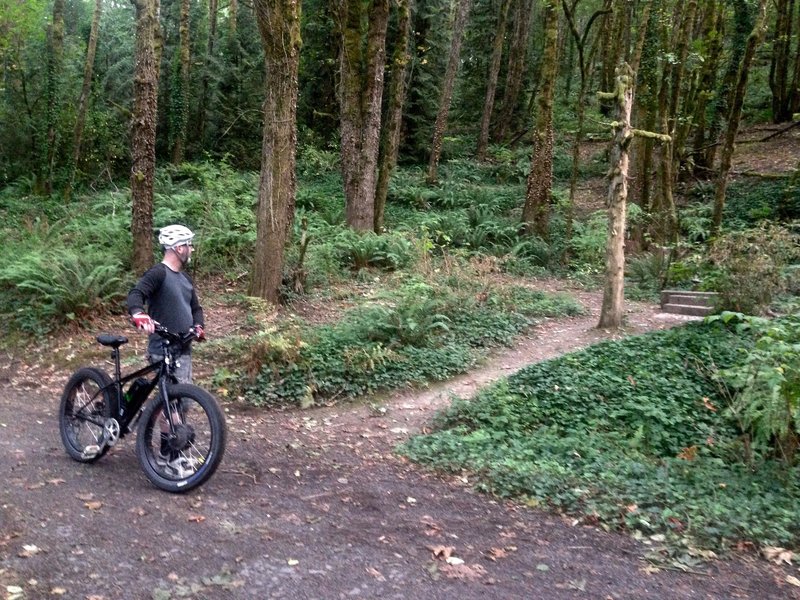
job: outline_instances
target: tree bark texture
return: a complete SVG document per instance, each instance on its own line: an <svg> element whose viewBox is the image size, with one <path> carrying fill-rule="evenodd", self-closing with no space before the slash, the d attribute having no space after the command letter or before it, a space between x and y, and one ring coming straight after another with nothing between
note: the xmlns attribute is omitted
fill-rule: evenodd
<svg viewBox="0 0 800 600"><path fill-rule="evenodd" d="M366 12L361 0L339 0L336 7L336 13L341 40L339 93L341 116L341 151L346 209L346 220L349 227L359 231L365 231L374 229L375 197L381 121L381 108L385 62L385 46L389 12L388 0L372 0ZM366 29L366 46L362 41Z"/></svg>
<svg viewBox="0 0 800 600"><path fill-rule="evenodd" d="M446 130L448 118L457 71L459 66L462 40L472 0L458 0L454 22L448 62L441 93L438 111L434 126L432 145L427 174L427 182L431 184L437 181L438 164L441 156L444 134Z"/></svg>
<svg viewBox="0 0 800 600"><path fill-rule="evenodd" d="M158 27L159 0L132 0L136 10L136 30L134 80L134 103L131 144L132 164L130 182L132 201L131 229L133 240L132 264L135 271L140 274L150 267L153 261L153 185L154 181L158 83L157 43L160 36L156 31Z"/></svg>
<svg viewBox="0 0 800 600"><path fill-rule="evenodd" d="M173 97L172 115L174 132L173 133L172 163L178 165L183 161L184 155L188 120L189 102L190 53L189 18L190 0L181 0L179 23L179 69L177 81L177 90Z"/></svg>
<svg viewBox="0 0 800 600"><path fill-rule="evenodd" d="M87 51L84 66L84 74L81 92L79 97L73 137L73 153L69 180L64 196L69 200L79 162L80 162L83 132L90 96L99 31L99 27L102 13L103 0L95 0L95 4L90 31L87 47Z"/></svg>
<svg viewBox="0 0 800 600"><path fill-rule="evenodd" d="M206 114L208 102L209 71L214 54L217 32L217 24L218 0L209 0L208 15L208 36L204 61L200 96L198 102L198 113L197 138L202 145L204 142L206 125L207 119Z"/></svg>
<svg viewBox="0 0 800 600"><path fill-rule="evenodd" d="M285 248L291 228L294 215L296 180L295 170L297 138L296 121L298 94L298 69L301 43L300 30L301 0L255 0L254 7L265 55L266 73L261 165L258 194L256 247L251 280L251 294L277 305L282 281Z"/></svg>
<svg viewBox="0 0 800 600"><path fill-rule="evenodd" d="M485 161L489 138L490 127L500 70L507 25L509 8L512 0L502 0L498 17L489 71L479 136L478 138L476 154L479 161Z"/></svg>
<svg viewBox="0 0 800 600"><path fill-rule="evenodd" d="M778 123L789 121L792 117L791 104L792 89L790 89L791 69L790 58L795 0L776 0L776 17L769 77L769 83L772 94L772 110L773 122Z"/></svg>
<svg viewBox="0 0 800 600"><path fill-rule="evenodd" d="M527 234L535 233L546 240L548 236L550 200L552 180L554 135L553 128L553 106L558 68L558 16L556 0L546 0L544 11L544 43L541 74L541 83L538 100L538 109L534 134L531 167L527 180L525 204L523 208L522 219Z"/></svg>
<svg viewBox="0 0 800 600"><path fill-rule="evenodd" d="M630 123L631 110L633 101L634 83L633 73L626 63L618 68L615 91L607 96L616 103L616 118L614 134L611 150L611 167L607 199L608 217L608 235L606 253L606 267L604 291L599 324L598 328L619 328L622 323L624 296L624 267L625 263L624 242L626 223L629 160L628 149L634 135Z"/></svg>
<svg viewBox="0 0 800 600"><path fill-rule="evenodd" d="M530 27L533 9L533 0L516 0L513 22L514 26L510 42L503 96L497 120L497 127L492 139L497 142L506 140L512 123L519 104L519 96L521 91L527 56L528 42L530 35Z"/></svg>
<svg viewBox="0 0 800 600"><path fill-rule="evenodd" d="M754 27L748 38L739 71L737 81L730 104L731 108L723 145L721 149L719 171L715 193L712 221L712 235L716 235L721 227L729 174L732 162L732 158L735 147L735 138L738 131L747 85L749 70L756 51L764 37L767 25L767 0L759 0Z"/></svg>
<svg viewBox="0 0 800 600"><path fill-rule="evenodd" d="M388 93L385 123L382 131L375 199L374 228L375 233L381 233L384 225L384 215L390 177L396 164L399 150L403 110L405 102L411 58L411 0L397 0L398 12L398 35L391 62L391 78Z"/></svg>
<svg viewBox="0 0 800 600"><path fill-rule="evenodd" d="M46 193L51 193L52 189L57 141L57 121L61 103L60 98L61 92L59 83L62 77L64 46L64 14L65 4L64 0L55 0L53 6L53 21L48 30L48 40L49 44L47 82L47 124L46 172L44 185Z"/></svg>

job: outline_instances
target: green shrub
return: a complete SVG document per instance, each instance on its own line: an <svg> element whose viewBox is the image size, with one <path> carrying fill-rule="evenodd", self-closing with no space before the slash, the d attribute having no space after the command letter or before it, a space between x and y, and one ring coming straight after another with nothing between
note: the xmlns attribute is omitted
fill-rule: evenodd
<svg viewBox="0 0 800 600"><path fill-rule="evenodd" d="M754 347L752 332L734 330L715 323L702 323L595 346L526 368L502 382L481 391L472 401L459 400L437 417L433 434L414 437L400 448L410 458L451 472L468 473L478 487L498 495L521 498L532 505L542 505L610 527L635 531L648 537L660 533L671 547L725 549L741 541L795 547L800 539L800 475L762 454L754 464L743 462L741 420L726 409L728 402L713 374L735 368Z"/></svg>

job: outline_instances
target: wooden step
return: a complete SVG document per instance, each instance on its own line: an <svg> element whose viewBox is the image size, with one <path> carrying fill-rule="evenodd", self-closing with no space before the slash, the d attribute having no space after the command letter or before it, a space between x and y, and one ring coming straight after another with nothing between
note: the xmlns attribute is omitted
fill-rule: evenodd
<svg viewBox="0 0 800 600"><path fill-rule="evenodd" d="M699 292L687 290L663 290L661 293L661 303L662 307L668 304L674 304L709 307L714 307L719 298L717 292Z"/></svg>

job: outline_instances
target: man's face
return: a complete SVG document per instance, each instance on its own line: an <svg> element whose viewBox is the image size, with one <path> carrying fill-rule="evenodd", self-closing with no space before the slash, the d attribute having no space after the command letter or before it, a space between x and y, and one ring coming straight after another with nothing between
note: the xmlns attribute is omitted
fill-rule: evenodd
<svg viewBox="0 0 800 600"><path fill-rule="evenodd" d="M190 242L177 247L174 250L184 265L189 263L191 259L191 255L193 251L193 244Z"/></svg>

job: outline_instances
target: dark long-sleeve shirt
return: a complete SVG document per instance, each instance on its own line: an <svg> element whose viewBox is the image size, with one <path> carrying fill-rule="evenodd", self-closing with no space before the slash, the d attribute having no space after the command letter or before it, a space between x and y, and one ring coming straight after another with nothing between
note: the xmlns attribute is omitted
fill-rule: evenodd
<svg viewBox="0 0 800 600"><path fill-rule="evenodd" d="M173 332L185 332L195 325L204 326L204 315L191 278L184 272L176 272L163 263L159 263L148 270L129 293L127 300L128 310L131 315L140 312L146 312L156 321ZM151 335L148 344L148 353L153 354L161 354L161 338L156 335ZM190 353L190 347L185 350Z"/></svg>

